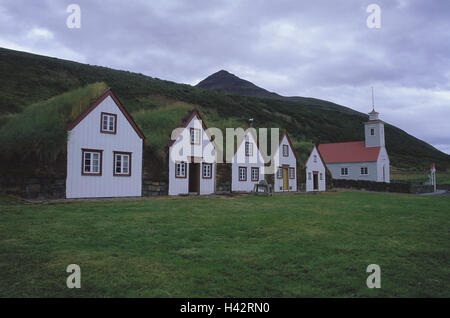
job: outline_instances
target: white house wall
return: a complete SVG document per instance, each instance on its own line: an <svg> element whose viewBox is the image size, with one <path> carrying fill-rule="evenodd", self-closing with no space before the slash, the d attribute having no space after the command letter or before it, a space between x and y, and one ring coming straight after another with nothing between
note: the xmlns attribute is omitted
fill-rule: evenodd
<svg viewBox="0 0 450 318"><path fill-rule="evenodd" d="M182 161L188 163L191 156L203 158L202 159L201 163L212 163L212 178L208 179L203 179L202 174L202 165L200 165L200 195L205 195L215 193L216 159L216 152L213 145L201 124L200 120L195 116L188 124L181 134L169 149L169 195L189 194L189 165L186 163L186 178L175 178L175 165L176 161ZM191 145L190 138L190 129L192 128L201 129L201 145Z"/></svg>
<svg viewBox="0 0 450 318"><path fill-rule="evenodd" d="M318 172L318 191L326 191L326 183L325 166L321 159L316 147L314 147L306 163L306 191L309 192L314 191L313 176L313 172ZM311 181L308 177L311 172ZM316 156L316 162L314 162L314 156ZM320 174L322 174L322 181L320 178Z"/></svg>
<svg viewBox="0 0 450 318"><path fill-rule="evenodd" d="M381 147L379 155L377 162L377 181L382 182L390 182L390 163L388 155L385 147ZM383 167L385 170L385 175L383 179L383 176Z"/></svg>
<svg viewBox="0 0 450 318"><path fill-rule="evenodd" d="M67 152L67 165L66 198L110 197L141 196L142 174L142 149L143 145L142 140L137 134L126 118L110 96L108 96L68 133ZM82 148L103 150L102 159L102 176L89 176L81 174L82 164ZM132 152L131 165L131 176L113 176L113 151ZM116 134L112 134L100 133L101 112L113 113L117 115Z"/></svg>
<svg viewBox="0 0 450 318"><path fill-rule="evenodd" d="M277 168L284 165L295 168L295 179L289 179L289 191L297 191L297 165L296 158L294 154L294 150L290 146L289 142L285 134L282 139L279 147L275 153L273 157L275 160L275 169L279 169ZM274 179L274 192L283 192L283 179L278 179L275 170ZM288 145L289 149L289 156L285 158L282 154L283 145Z"/></svg>
<svg viewBox="0 0 450 318"><path fill-rule="evenodd" d="M258 183L262 180L264 180L264 161L262 156L257 146L257 144L252 134L248 132L245 136L248 140L244 139L239 146L232 160L232 192L250 192L254 189L254 185ZM239 181L239 167L247 167L247 181ZM251 168L255 167L259 168L259 181L251 181ZM252 156L245 156L245 145L246 141L247 141L253 144L253 152Z"/></svg>
<svg viewBox="0 0 450 318"><path fill-rule="evenodd" d="M378 181L378 175L377 162L363 162L341 163L327 163L326 165L329 170L331 174L333 179L361 180ZM348 176L341 176L341 168L346 167L348 168ZM368 167L368 175L361 175L361 167Z"/></svg>

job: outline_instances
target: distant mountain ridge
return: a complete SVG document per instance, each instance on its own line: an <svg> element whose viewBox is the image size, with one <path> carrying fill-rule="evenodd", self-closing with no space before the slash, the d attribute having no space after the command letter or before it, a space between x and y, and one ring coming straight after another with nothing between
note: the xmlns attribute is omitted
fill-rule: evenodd
<svg viewBox="0 0 450 318"><path fill-rule="evenodd" d="M260 87L247 80L241 78L225 70L221 70L210 75L196 85L196 87L206 89L214 90L230 94L234 94L244 96L262 98L266 98L285 101L300 103L311 106L320 107L327 109L332 109L344 112L361 114L363 114L350 108L327 101L310 97L292 96L283 96Z"/></svg>

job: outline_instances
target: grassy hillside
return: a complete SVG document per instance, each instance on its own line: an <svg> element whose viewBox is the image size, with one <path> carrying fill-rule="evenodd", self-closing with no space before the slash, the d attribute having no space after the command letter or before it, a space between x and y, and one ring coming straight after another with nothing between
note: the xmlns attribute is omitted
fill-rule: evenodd
<svg viewBox="0 0 450 318"><path fill-rule="evenodd" d="M0 49L0 118L0 127L11 124L19 114L26 114L32 108L55 95L78 89L91 83L102 82L111 87L125 106L132 114L146 135L146 151L157 154L162 154L171 130L177 126L187 110L194 108L200 109L208 127L231 127L246 126L248 118L253 117L257 127L277 127L288 130L302 160L304 160L312 142L329 142L362 140L364 136L363 131L363 122L367 120L366 116L343 107L334 107L332 103L311 99L292 101L240 96L179 84L125 71L121 71L4 49ZM400 169L424 170L429 167L430 162L436 162L438 169L450 169L450 157L418 139L391 125L386 125L386 141L392 165ZM46 133L39 128L34 132L39 135Z"/></svg>

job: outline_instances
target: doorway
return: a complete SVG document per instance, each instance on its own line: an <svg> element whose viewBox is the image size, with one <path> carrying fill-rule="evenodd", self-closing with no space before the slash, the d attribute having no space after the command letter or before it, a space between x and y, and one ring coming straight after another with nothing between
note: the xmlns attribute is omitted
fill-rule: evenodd
<svg viewBox="0 0 450 318"><path fill-rule="evenodd" d="M318 178L318 171L313 171L313 190L317 191L318 189L319 191Z"/></svg>
<svg viewBox="0 0 450 318"><path fill-rule="evenodd" d="M289 189L289 185L288 172L288 168L284 168L283 166L283 189L284 191L288 191Z"/></svg>
<svg viewBox="0 0 450 318"><path fill-rule="evenodd" d="M193 162L189 163L189 193L195 193L199 194L200 192L200 163L191 163Z"/></svg>

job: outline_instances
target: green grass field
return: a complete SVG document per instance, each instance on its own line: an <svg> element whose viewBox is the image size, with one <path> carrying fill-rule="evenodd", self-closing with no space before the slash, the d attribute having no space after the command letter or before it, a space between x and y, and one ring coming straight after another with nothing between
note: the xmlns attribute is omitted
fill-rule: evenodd
<svg viewBox="0 0 450 318"><path fill-rule="evenodd" d="M391 174L391 180L398 181L402 182L421 183L429 181L429 172L397 172L393 171ZM438 171L436 173L436 178L437 184L450 184L450 172L446 172Z"/></svg>
<svg viewBox="0 0 450 318"><path fill-rule="evenodd" d="M80 201L69 203L34 205L20 203L4 197L0 201L0 296L5 297L325 297L450 297L449 281L450 277L450 197L429 197L409 195L346 192L315 195L275 195L270 198L247 195L235 197L149 198L130 200ZM373 263L381 266L381 289L367 289L366 284L366 267ZM66 266L73 263L81 267L81 289L67 289L66 284Z"/></svg>

